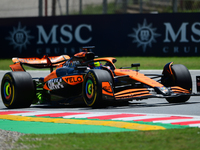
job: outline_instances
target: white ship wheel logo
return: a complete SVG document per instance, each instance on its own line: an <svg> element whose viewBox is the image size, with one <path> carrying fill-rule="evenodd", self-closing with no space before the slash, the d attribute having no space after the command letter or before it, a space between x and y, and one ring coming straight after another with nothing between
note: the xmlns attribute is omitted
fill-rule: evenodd
<svg viewBox="0 0 200 150"><path fill-rule="evenodd" d="M21 27L21 23L19 21L18 26L17 28L13 27L13 31L8 33L10 34L10 36L5 38L8 40L10 40L10 43L9 44L14 46L14 49L18 48L20 53L21 53L22 49L22 48L26 49L26 45L31 43L30 42L29 40L34 38L34 37L29 35L30 31L27 31L26 29L26 25L25 27Z"/></svg>
<svg viewBox="0 0 200 150"><path fill-rule="evenodd" d="M135 43L137 43L137 47L138 47L142 46L143 50L143 52L146 52L146 48L147 46L152 47L152 43L156 43L156 39L154 38L161 36L161 34L158 34L154 32L158 29L156 28L152 28L152 24L147 25L146 19L145 18L142 25L138 24L138 28L133 28L134 33L128 34L128 36L134 38L132 42Z"/></svg>

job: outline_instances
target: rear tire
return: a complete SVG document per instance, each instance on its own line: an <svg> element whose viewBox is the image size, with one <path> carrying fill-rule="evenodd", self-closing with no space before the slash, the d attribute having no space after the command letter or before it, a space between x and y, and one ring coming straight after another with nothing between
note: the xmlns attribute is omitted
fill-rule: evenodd
<svg viewBox="0 0 200 150"><path fill-rule="evenodd" d="M4 76L1 83L1 95L4 105L8 108L19 108L30 107L35 95L35 91L34 84L32 78L29 73L25 72L9 72L4 75Z"/></svg>
<svg viewBox="0 0 200 150"><path fill-rule="evenodd" d="M176 65L172 65L173 78L169 79L172 81L169 81L170 85L166 85L169 86L178 86L188 90L192 91L192 79L190 73L187 68L183 65L179 64L174 64ZM185 102L189 100L190 96L179 96L181 97L169 98L165 99L170 103L176 103Z"/></svg>
<svg viewBox="0 0 200 150"><path fill-rule="evenodd" d="M87 74L85 75L83 85L83 97L86 105L88 106L92 106L93 108L102 107L104 103L103 99L102 98L102 82L110 82L112 85L113 81L113 80L109 72L104 70L94 69L93 70L89 70Z"/></svg>

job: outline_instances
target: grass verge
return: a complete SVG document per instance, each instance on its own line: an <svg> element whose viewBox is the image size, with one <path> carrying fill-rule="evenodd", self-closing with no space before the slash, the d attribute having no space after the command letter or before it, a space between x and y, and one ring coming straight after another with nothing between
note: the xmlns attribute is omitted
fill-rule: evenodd
<svg viewBox="0 0 200 150"><path fill-rule="evenodd" d="M99 150L123 150L121 149L131 150L135 149L136 150L142 149L143 150L153 150L157 149L168 150L189 150L187 149L197 150L199 149L200 133L200 128L188 128L186 129L172 129L156 131L129 132L107 133L91 133L79 134L75 133L67 134L55 134L51 135L47 134L41 135L32 134L23 136L16 144L22 143L27 146L31 149L37 150L41 149L45 150L58 149L62 150L66 149L75 150L88 150L92 149Z"/></svg>
<svg viewBox="0 0 200 150"><path fill-rule="evenodd" d="M200 69L200 57L114 57L118 60L117 61L115 64L117 68L128 66L129 66L133 63L140 63L141 67L139 68L140 70L147 69L157 69L162 70L165 64L169 62L174 62L174 64L181 64L185 65L188 69ZM0 70L10 70L9 65L13 64L11 59L0 59ZM27 69L31 69L33 68L27 67L24 68Z"/></svg>
<svg viewBox="0 0 200 150"><path fill-rule="evenodd" d="M200 57L115 57L117 58L116 67L118 68L124 66L130 66L131 63L140 63L141 67L139 68L140 70L147 69L158 69L162 70L165 64L169 63L170 62L174 62L174 64L181 64L185 65L188 69L200 69Z"/></svg>

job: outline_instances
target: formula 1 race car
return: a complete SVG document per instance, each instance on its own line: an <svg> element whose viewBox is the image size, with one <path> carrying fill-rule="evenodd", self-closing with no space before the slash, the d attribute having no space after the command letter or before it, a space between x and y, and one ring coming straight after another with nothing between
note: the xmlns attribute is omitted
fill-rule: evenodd
<svg viewBox="0 0 200 150"><path fill-rule="evenodd" d="M44 103L54 104L55 103L67 105L77 102L84 102L87 106L98 107L105 103L107 101L125 101L140 100L150 98L165 98L170 103L186 102L191 96L200 95L197 93L192 93L192 81L190 73L184 65L178 64L173 65L173 62L167 63L164 67L162 74L140 74L138 68L140 64L133 64L129 67L125 67L117 69L114 64L117 60L111 57L101 58L97 58L91 50L94 46L82 47L82 52L80 52L71 57L67 55L52 57L45 56L42 58L14 58L11 60L15 63L9 67L13 70L5 74L1 83L1 94L4 105L8 108L15 108L30 107L31 104ZM26 72L22 65L25 65L36 68L50 68L50 74L45 77L32 78L30 74ZM136 70L131 70L132 67L136 67Z"/></svg>

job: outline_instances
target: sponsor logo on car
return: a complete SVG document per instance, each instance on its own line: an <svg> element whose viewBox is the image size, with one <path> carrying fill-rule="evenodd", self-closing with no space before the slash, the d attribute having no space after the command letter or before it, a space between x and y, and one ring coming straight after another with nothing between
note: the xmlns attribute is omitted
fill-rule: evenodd
<svg viewBox="0 0 200 150"><path fill-rule="evenodd" d="M81 75L72 75L74 76L69 76L63 77L63 79L67 84L74 85L78 84L83 82L83 76Z"/></svg>
<svg viewBox="0 0 200 150"><path fill-rule="evenodd" d="M49 89L52 90L64 88L63 82L62 78L58 78L50 80L47 82L47 84Z"/></svg>

